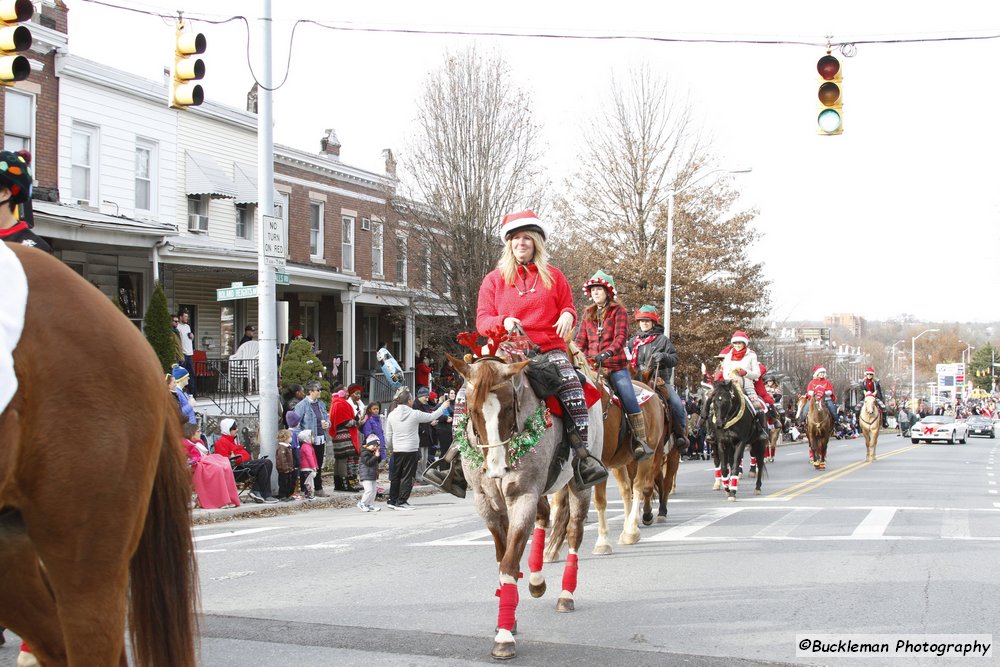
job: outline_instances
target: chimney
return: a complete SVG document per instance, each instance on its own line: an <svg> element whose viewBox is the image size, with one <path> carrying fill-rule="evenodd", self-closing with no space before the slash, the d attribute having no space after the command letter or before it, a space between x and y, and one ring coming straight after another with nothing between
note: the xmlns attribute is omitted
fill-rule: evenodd
<svg viewBox="0 0 1000 667"><path fill-rule="evenodd" d="M334 129L326 129L326 136L321 139L321 153L326 156L333 158L339 161L341 145L337 137Z"/></svg>
<svg viewBox="0 0 1000 667"><path fill-rule="evenodd" d="M382 150L382 156L385 161L385 173L389 176L395 178L396 176L396 168L397 164L391 149L387 148Z"/></svg>
<svg viewBox="0 0 1000 667"><path fill-rule="evenodd" d="M43 26L64 34L68 34L68 8L62 0L43 0L38 6L39 11L35 13L31 20Z"/></svg>

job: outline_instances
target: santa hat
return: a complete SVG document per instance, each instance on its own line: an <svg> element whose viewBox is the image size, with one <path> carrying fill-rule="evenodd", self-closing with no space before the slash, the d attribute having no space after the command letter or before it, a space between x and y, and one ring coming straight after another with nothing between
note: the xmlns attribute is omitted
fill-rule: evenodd
<svg viewBox="0 0 1000 667"><path fill-rule="evenodd" d="M589 294L590 287L599 286L604 287L608 293L609 299L614 299L616 294L615 283L613 277L603 271L599 270L583 286L584 293Z"/></svg>
<svg viewBox="0 0 1000 667"><path fill-rule="evenodd" d="M820 365L813 367L813 377L816 378L821 373L826 373L827 369L824 367Z"/></svg>
<svg viewBox="0 0 1000 667"><path fill-rule="evenodd" d="M233 429L236 425L236 421L231 418L225 418L220 423L220 432L225 435L229 434Z"/></svg>
<svg viewBox="0 0 1000 667"><path fill-rule="evenodd" d="M521 229L526 229L540 233L543 239L547 238L547 225L541 221L533 211L527 210L521 212L508 214L503 219L499 230L499 234L502 241L506 241L509 235L515 231Z"/></svg>
<svg viewBox="0 0 1000 667"><path fill-rule="evenodd" d="M634 319L638 321L645 320L650 320L656 323L659 323L659 318L657 309L651 305L647 304L642 306L637 310L635 312Z"/></svg>
<svg viewBox="0 0 1000 667"><path fill-rule="evenodd" d="M870 374L875 375L875 369L871 367L867 367L864 372L866 374Z"/></svg>
<svg viewBox="0 0 1000 667"><path fill-rule="evenodd" d="M749 337L745 332L741 330L737 330L731 337L731 343L741 342L745 344L749 344Z"/></svg>

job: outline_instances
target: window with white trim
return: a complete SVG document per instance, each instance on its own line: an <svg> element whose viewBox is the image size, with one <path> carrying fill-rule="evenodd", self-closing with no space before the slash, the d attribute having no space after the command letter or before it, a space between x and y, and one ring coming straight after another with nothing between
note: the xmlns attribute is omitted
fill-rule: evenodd
<svg viewBox="0 0 1000 667"><path fill-rule="evenodd" d="M188 195L188 230L192 232L201 233L207 233L209 222L209 197L200 195Z"/></svg>
<svg viewBox="0 0 1000 667"><path fill-rule="evenodd" d="M371 220L371 227L372 249L372 275L382 277L384 269L384 230L383 223L377 220Z"/></svg>
<svg viewBox="0 0 1000 667"><path fill-rule="evenodd" d="M325 204L321 201L314 201L310 200L310 225L309 230L310 256L315 259L322 259L324 253L323 244Z"/></svg>
<svg viewBox="0 0 1000 667"><path fill-rule="evenodd" d="M36 100L34 95L20 91L8 89L5 95L4 138L4 150L16 152L22 149L32 151L34 143Z"/></svg>
<svg viewBox="0 0 1000 667"><path fill-rule="evenodd" d="M97 164L98 132L96 127L74 124L72 128L71 157L72 170L71 177L71 191L72 199L88 204L98 201L96 184Z"/></svg>
<svg viewBox="0 0 1000 667"><path fill-rule="evenodd" d="M236 205L236 224L235 235L237 239L246 240L253 240L253 226L256 213L256 203L242 203Z"/></svg>
<svg viewBox="0 0 1000 667"><path fill-rule="evenodd" d="M408 270L407 255L407 237L404 235L396 235L396 283L403 286L407 285L407 274Z"/></svg>
<svg viewBox="0 0 1000 667"><path fill-rule="evenodd" d="M135 209L140 212L151 213L155 211L156 157L156 146L155 142L140 139L136 141L135 156Z"/></svg>
<svg viewBox="0 0 1000 667"><path fill-rule="evenodd" d="M352 216L342 216L342 225L343 229L342 236L342 271L354 272L354 232L355 218Z"/></svg>

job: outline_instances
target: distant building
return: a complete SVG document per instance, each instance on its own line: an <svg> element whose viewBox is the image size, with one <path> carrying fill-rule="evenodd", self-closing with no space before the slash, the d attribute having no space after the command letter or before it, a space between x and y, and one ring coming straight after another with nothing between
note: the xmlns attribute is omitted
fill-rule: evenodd
<svg viewBox="0 0 1000 667"><path fill-rule="evenodd" d="M831 315L824 318L824 324L828 326L834 326L846 328L856 337L861 337L865 334L866 323L864 318L853 314L840 313Z"/></svg>

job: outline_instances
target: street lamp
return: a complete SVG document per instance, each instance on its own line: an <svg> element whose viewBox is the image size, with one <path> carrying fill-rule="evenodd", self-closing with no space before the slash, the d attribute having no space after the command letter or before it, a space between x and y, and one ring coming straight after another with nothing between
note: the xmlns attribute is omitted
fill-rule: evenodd
<svg viewBox="0 0 1000 667"><path fill-rule="evenodd" d="M901 343L905 343L905 339L902 339L892 344L891 348L892 360L892 373L895 375L897 371L896 366L896 346Z"/></svg>
<svg viewBox="0 0 1000 667"><path fill-rule="evenodd" d="M911 338L911 408L915 413L919 406L916 398L915 383L915 341L926 333L934 332L938 332L940 329L928 329L923 331L918 335Z"/></svg>
<svg viewBox="0 0 1000 667"><path fill-rule="evenodd" d="M666 256L665 261L665 287L663 323L665 336L669 338L671 327L671 299L672 277L673 231L673 225L675 201L675 196L682 193L708 176L721 173L732 174L742 174L751 172L753 168L725 169L720 168L711 170L700 175L679 188L671 188L668 192Z"/></svg>

